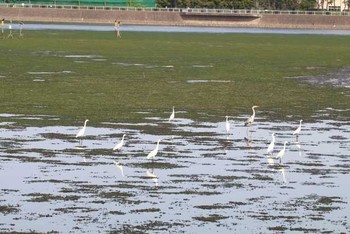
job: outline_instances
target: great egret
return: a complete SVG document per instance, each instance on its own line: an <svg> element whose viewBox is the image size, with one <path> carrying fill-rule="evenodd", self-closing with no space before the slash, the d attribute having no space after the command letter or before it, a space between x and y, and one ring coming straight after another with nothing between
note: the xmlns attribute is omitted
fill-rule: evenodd
<svg viewBox="0 0 350 234"><path fill-rule="evenodd" d="M76 138L78 138L84 136L86 128L86 125L89 120L87 118L84 123L84 125L82 129L80 129L76 136Z"/></svg>
<svg viewBox="0 0 350 234"><path fill-rule="evenodd" d="M173 108L172 113L169 118L169 122L174 119L175 115L174 105Z"/></svg>
<svg viewBox="0 0 350 234"><path fill-rule="evenodd" d="M285 154L286 149L286 145L288 142L289 141L285 141L284 144L284 146L282 150L277 154L276 159L279 159L280 161L281 164L281 161Z"/></svg>
<svg viewBox="0 0 350 234"><path fill-rule="evenodd" d="M253 106L252 108L253 114L249 117L245 123L245 126L251 126L253 124L255 117L255 108L260 107L258 106Z"/></svg>
<svg viewBox="0 0 350 234"><path fill-rule="evenodd" d="M155 149L150 152L147 156L147 159L154 159L158 152L159 146L159 144L161 140L160 139L157 141L157 145Z"/></svg>
<svg viewBox="0 0 350 234"><path fill-rule="evenodd" d="M272 154L274 149L275 141L275 133L271 133L273 134L270 136L272 136L272 140L268 147L267 152L268 154Z"/></svg>
<svg viewBox="0 0 350 234"><path fill-rule="evenodd" d="M303 120L300 120L300 123L298 127L293 133L294 136L295 134L298 138L298 136L301 130L301 125Z"/></svg>
<svg viewBox="0 0 350 234"><path fill-rule="evenodd" d="M230 124L228 118L228 116L226 116L226 124L225 125L226 133L229 134L230 128Z"/></svg>
<svg viewBox="0 0 350 234"><path fill-rule="evenodd" d="M124 138L126 135L127 134L123 134L122 139L118 144L117 143L113 149L113 151L117 150L121 150L121 149L124 144Z"/></svg>

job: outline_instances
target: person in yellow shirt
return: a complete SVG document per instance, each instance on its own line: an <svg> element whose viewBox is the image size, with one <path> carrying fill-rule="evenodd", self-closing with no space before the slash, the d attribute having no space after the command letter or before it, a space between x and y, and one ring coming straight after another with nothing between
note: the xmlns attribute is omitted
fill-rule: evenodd
<svg viewBox="0 0 350 234"><path fill-rule="evenodd" d="M1 21L2 33L3 35L4 33L5 21L4 17Z"/></svg>

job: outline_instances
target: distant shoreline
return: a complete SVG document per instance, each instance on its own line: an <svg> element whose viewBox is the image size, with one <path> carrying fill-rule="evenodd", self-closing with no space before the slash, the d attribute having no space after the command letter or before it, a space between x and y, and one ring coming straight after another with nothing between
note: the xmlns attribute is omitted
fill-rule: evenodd
<svg viewBox="0 0 350 234"><path fill-rule="evenodd" d="M346 15L295 15L291 14L281 15L265 15L249 14L241 15L193 13L185 12L141 11L109 10L97 9L80 9L46 8L1 7L0 8L0 18L4 18L7 20L34 22L56 23L105 24L112 24L117 19L123 23L121 24L138 25L182 26L230 27L261 28L275 28L298 29L327 29L350 30L350 16Z"/></svg>

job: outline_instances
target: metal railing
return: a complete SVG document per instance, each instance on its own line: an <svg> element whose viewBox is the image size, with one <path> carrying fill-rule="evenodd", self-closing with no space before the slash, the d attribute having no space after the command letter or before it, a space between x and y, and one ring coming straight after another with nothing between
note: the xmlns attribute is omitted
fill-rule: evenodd
<svg viewBox="0 0 350 234"><path fill-rule="evenodd" d="M319 10L311 11L289 10L265 10L243 9L216 9L194 8L167 8L135 7L129 7L107 6L98 6L76 5L63 5L45 4L18 4L0 3L0 7L29 8L42 8L65 9L73 9L106 10L131 11L166 12L179 12L187 14L215 14L238 15L319 15L342 16L350 16L350 11L333 11Z"/></svg>

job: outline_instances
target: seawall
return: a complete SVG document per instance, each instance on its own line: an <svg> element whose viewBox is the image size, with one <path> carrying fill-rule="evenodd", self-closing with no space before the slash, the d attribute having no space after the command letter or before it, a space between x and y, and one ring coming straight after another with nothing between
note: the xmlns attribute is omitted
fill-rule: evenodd
<svg viewBox="0 0 350 234"><path fill-rule="evenodd" d="M5 18L5 20L43 22L82 23L91 23L112 24L116 19L125 24L171 25L214 26L243 27L262 27L285 28L317 28L350 29L350 16L316 15L288 15L282 14L278 15L258 14L226 14L204 13L196 13L176 11L145 11L141 9L130 11L126 10L82 9L37 8L14 7L0 7L0 18Z"/></svg>

